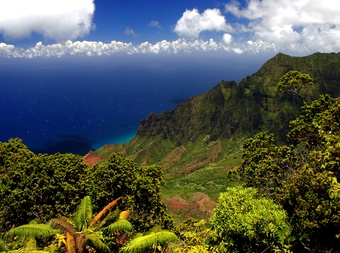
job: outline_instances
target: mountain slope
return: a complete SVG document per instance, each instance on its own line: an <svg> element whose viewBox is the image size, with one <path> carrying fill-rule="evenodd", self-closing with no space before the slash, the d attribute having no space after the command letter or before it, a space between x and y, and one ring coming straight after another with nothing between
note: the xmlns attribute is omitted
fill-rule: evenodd
<svg viewBox="0 0 340 253"><path fill-rule="evenodd" d="M328 93L335 97L340 95L340 54L326 54L318 53L304 57L294 57L286 55L280 53L268 61L254 74L245 78L239 83L232 81L222 81L208 92L199 96L192 97L178 105L176 109L160 114L151 114L145 119L140 124L135 138L128 143L121 145L107 145L97 151L88 154L86 160L95 159L99 160L104 159L111 153L115 151L120 151L140 165L154 163L163 166L168 185L165 190L168 195L174 196L180 192L187 195L198 191L206 192L215 199L220 191L230 184L222 173L241 162L241 148L243 140L259 131L267 131L275 133L279 141L284 139L290 121L298 116L303 103L300 98L289 93L277 91L276 86L281 76L291 70L296 70L313 76L315 86L300 93L305 101L309 102L319 97L320 93ZM174 191L181 179L184 185ZM190 187L184 182L191 182ZM190 180L195 177L195 181Z"/></svg>

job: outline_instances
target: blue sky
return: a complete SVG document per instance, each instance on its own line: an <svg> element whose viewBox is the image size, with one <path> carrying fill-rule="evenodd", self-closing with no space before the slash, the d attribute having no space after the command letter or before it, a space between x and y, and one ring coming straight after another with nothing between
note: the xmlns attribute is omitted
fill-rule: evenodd
<svg viewBox="0 0 340 253"><path fill-rule="evenodd" d="M42 57L72 55L110 55L118 53L131 54L149 53L156 54L164 53L169 54L200 52L223 52L241 54L249 52L255 54L270 52L282 52L295 55L303 55L316 52L338 52L340 48L340 1L332 0L286 0L282 1L272 0L213 0L209 1L201 0L165 0L161 1L151 0L114 0L0 0L0 56L11 57Z"/></svg>

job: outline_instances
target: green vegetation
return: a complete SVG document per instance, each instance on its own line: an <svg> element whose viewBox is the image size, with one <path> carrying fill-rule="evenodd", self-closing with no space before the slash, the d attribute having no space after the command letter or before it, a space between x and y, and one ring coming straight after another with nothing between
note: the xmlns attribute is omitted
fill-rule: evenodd
<svg viewBox="0 0 340 253"><path fill-rule="evenodd" d="M287 212L292 229L292 234L294 238L294 248L296 252L307 250L319 252L339 248L340 220L339 212L340 208L339 181L340 127L340 98L335 99L323 94L319 99L308 105L303 106L303 110L301 116L291 122L291 130L287 135L290 146L277 146L271 134L260 133L245 142L243 155L244 159L239 172L240 177L245 180L248 186L257 187L262 194L273 199L282 206Z"/></svg>
<svg viewBox="0 0 340 253"><path fill-rule="evenodd" d="M105 159L91 167L86 164L81 157L71 154L34 154L17 138L0 144L0 218L1 230L0 251L13 252L67 252L109 252L250 252L340 252L340 98L333 98L340 95L340 54L319 54L298 58L279 54L264 65L257 73L244 79L239 83L223 81L208 93L190 99L182 103L174 110L160 115L152 114L141 123L136 138L124 145L111 145L91 154ZM174 228L172 221L162 200L167 201L163 194L185 201L168 205L174 209L184 206L188 209L201 208L207 216L216 205L211 219L201 220L188 219ZM203 197L194 205L186 205L198 193Z"/></svg>
<svg viewBox="0 0 340 253"><path fill-rule="evenodd" d="M93 218L91 198L87 195L81 202L76 211L72 219L64 217L51 219L48 224L38 224L34 223L20 226L12 229L5 234L5 239L12 238L12 243L18 240L28 241L30 243L19 249L20 252L66 252L71 253L94 252L127 252L140 252L150 248L158 249L172 241L177 240L177 236L173 233L168 231L161 231L142 236L138 235L125 245L127 240L132 236L126 232L133 230L131 223L127 219L131 211L125 211L120 214L118 220L105 227L102 227L114 219L116 213L109 213L117 204L121 198L118 198L107 205L97 214ZM42 251L38 250L37 239L50 237L55 234L55 240ZM4 242L2 243L4 250L9 251ZM48 244L45 239L44 244ZM14 250L10 252L15 252L19 250Z"/></svg>
<svg viewBox="0 0 340 253"><path fill-rule="evenodd" d="M62 216L70 217L75 212L79 202L87 195L91 196L95 213L104 208L106 204L119 197L124 196L123 200L119 205L120 210L132 210L130 221L139 231L145 231L157 225L166 228L172 227L172 222L162 201L161 188L164 183L160 166L152 165L139 167L132 161L126 158L120 153L114 153L107 161L90 168L84 162L81 156L70 154L56 154L52 155L40 154L36 155L32 152L18 139L12 139L0 144L0 222L2 231L8 231L11 227L26 224L35 219L45 222L55 217ZM25 210L25 212L18 212L18 210Z"/></svg>
<svg viewBox="0 0 340 253"><path fill-rule="evenodd" d="M276 204L272 200L261 197L258 197L257 190L252 188L244 188L240 186L228 188L226 192L221 193L218 203L211 220L212 230L209 246L213 252L265 252L263 251L272 252L283 249L286 245L288 236L290 235L291 229L287 220L287 216L282 207Z"/></svg>
<svg viewBox="0 0 340 253"><path fill-rule="evenodd" d="M1 230L7 230L14 225L20 225L25 224L36 218L44 223L58 214L64 216L68 216L74 212L79 202L85 195L84 176L87 170L87 166L79 156L71 154L57 154L51 155L39 154L37 155L32 152L18 139L12 139L7 142L0 143L0 220ZM18 210L25 210L25 212L18 212Z"/></svg>
<svg viewBox="0 0 340 253"><path fill-rule="evenodd" d="M290 92L299 97L300 97L303 102L304 100L301 96L301 91L302 89L306 89L311 86L314 85L313 80L308 74L304 74L298 71L290 71L281 77L279 82L276 87L280 90L286 91Z"/></svg>
<svg viewBox="0 0 340 253"><path fill-rule="evenodd" d="M230 184L223 174L225 171L241 164L242 141L261 132L273 133L274 142L282 144L287 143L286 135L289 130L289 122L296 118L300 115L303 102L309 103L317 98L322 94L329 94L333 97L340 97L340 54L324 54L318 53L304 57L292 57L280 53L268 61L255 73L246 77L238 83L231 81L222 81L207 93L193 97L179 104L176 109L160 114L151 113L147 118L140 123L136 137L131 141L123 145L111 145L94 152L103 159L107 159L112 152L122 152L129 158L135 161L138 165L157 164L164 170L164 178L167 184L163 191L165 195L170 196L178 195L187 200L197 191L203 192L216 201L218 197L218 193ZM278 85L285 75L287 80L295 80L297 96L286 82L284 91L278 89ZM314 85L308 85L312 78ZM294 77L293 73L299 74Z"/></svg>

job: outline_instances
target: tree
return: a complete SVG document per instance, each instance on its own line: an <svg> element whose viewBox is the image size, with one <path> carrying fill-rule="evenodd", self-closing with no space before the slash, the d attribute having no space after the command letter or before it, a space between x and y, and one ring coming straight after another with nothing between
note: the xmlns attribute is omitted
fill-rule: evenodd
<svg viewBox="0 0 340 253"><path fill-rule="evenodd" d="M212 231L212 235L209 243L211 249L215 252L274 252L279 249L283 249L286 245L288 237L291 231L291 228L288 222L286 213L281 206L277 205L271 200L258 196L257 190L253 188L245 188L240 186L228 188L225 192L220 194L217 206L211 219Z"/></svg>
<svg viewBox="0 0 340 253"><path fill-rule="evenodd" d="M277 188L281 186L283 181L290 177L290 176L295 170L297 165L293 155L294 151L291 147L285 145L281 147L277 146L274 136L275 135L262 132L260 132L253 137L248 139L244 142L242 155L243 161L239 169L242 176L242 180L246 181L246 185L249 187L255 187L262 193L266 193L267 197L273 195L277 189Z"/></svg>
<svg viewBox="0 0 340 253"><path fill-rule="evenodd" d="M278 146L274 141L273 135L261 133L245 142L243 154L244 160L239 170L240 176L246 181L246 185L257 187L261 193L272 198L283 206L287 213L292 227L292 234L295 239L293 246L295 250L301 252L305 251L320 252L332 250L340 247L339 233L340 219L340 197L339 193L340 166L340 98L333 99L328 95L322 95L319 99L303 106L301 115L290 123L291 129L287 135L288 146Z"/></svg>
<svg viewBox="0 0 340 253"><path fill-rule="evenodd" d="M38 219L44 222L58 215L71 215L75 210L80 200L85 196L84 177L87 167L81 156L70 154L56 154L52 155L42 154L37 155L32 152L22 143L20 139L12 139L5 143L0 143L0 220L1 228L4 232L13 226L18 226L29 222L34 219ZM18 212L18 210L25 210L25 212Z"/></svg>
<svg viewBox="0 0 340 253"><path fill-rule="evenodd" d="M314 85L313 80L308 74L304 74L298 71L294 70L288 72L280 78L279 83L278 81L277 88L278 90L287 91L295 95L297 95L304 103L304 100L301 95L301 90L304 88Z"/></svg>
<svg viewBox="0 0 340 253"><path fill-rule="evenodd" d="M110 249L103 239L101 227L102 227L103 223L98 223L103 219L104 219L110 210L116 206L118 202L121 198L120 197L111 202L93 218L92 213L92 207L91 198L87 195L81 202L77 209L73 219L71 220L64 217L59 218L55 218L50 221L51 225L59 229L63 232L66 237L66 244L67 252L78 253L82 253L89 241L91 242L90 246L102 252L111 252ZM107 228L111 233L115 232L118 227L119 226L108 226ZM111 231L112 227L115 230ZM129 227L132 229L132 226ZM125 229L128 227L124 227Z"/></svg>
<svg viewBox="0 0 340 253"><path fill-rule="evenodd" d="M172 227L172 221L162 200L161 189L165 182L162 176L162 169L158 166L154 165L138 167L136 163L124 157L123 153L113 153L107 161L96 165L90 169L87 175L86 183L89 195L92 197L95 209L102 208L103 204L110 198L114 199L120 196L125 196L120 205L122 209L127 209L131 210L131 215L130 220L133 225L138 231L143 232L147 231L154 226L159 225L163 228L168 229Z"/></svg>

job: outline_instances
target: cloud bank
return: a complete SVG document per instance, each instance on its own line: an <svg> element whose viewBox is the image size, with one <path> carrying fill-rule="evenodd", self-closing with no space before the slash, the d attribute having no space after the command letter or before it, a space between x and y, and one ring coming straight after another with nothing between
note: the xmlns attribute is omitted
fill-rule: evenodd
<svg viewBox="0 0 340 253"><path fill-rule="evenodd" d="M142 43L138 45L134 45L131 43L126 43L118 41L111 41L111 43L107 43L91 41L77 41L73 42L69 40L64 43L45 45L41 42L38 42L34 47L27 49L20 48L10 45L4 43L0 43L0 57L19 58L51 57L74 56L78 55L91 56L97 56L118 54L122 53L131 55L134 54L170 54L204 52L219 52L217 51L231 52L239 54L247 52L253 53L264 52L269 52L275 50L275 45L262 42L260 43L250 43L237 47L231 43L230 38L226 36L225 40L228 40L228 44L221 42L217 42L211 38L209 41L200 40L188 41L185 39L180 39L173 41L168 41L164 40L154 44L147 42Z"/></svg>
<svg viewBox="0 0 340 253"><path fill-rule="evenodd" d="M45 38L54 40L58 42L63 42L67 40L72 40L87 35L93 27L92 19L94 14L95 7L94 4L94 0L20 0L0 0L0 32L5 38L12 39L18 39L30 36L34 33L40 34Z"/></svg>

